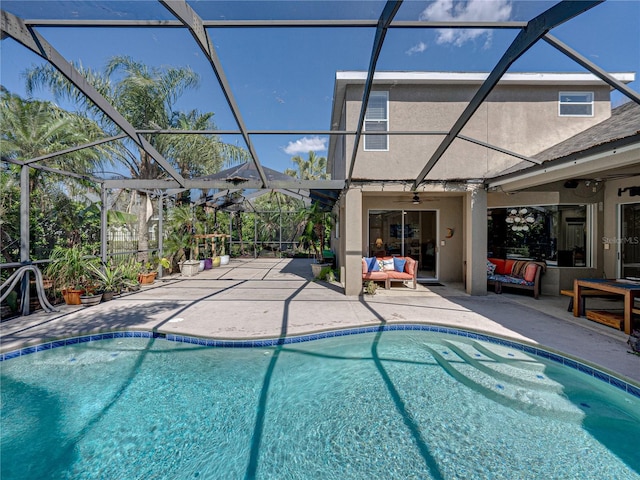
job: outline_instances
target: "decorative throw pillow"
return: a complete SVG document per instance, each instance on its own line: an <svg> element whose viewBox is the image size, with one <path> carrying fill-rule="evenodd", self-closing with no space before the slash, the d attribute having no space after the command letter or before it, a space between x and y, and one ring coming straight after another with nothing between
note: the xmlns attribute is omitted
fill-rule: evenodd
<svg viewBox="0 0 640 480"><path fill-rule="evenodd" d="M382 270L385 271L393 271L394 269L394 259L392 258L388 259L383 259L382 262Z"/></svg>
<svg viewBox="0 0 640 480"><path fill-rule="evenodd" d="M533 282L535 279L536 274L538 267L539 266L533 263L530 263L526 266L523 277L525 281L529 282Z"/></svg>
<svg viewBox="0 0 640 480"><path fill-rule="evenodd" d="M493 275L496 269L497 265L487 260L487 275Z"/></svg>
<svg viewBox="0 0 640 480"><path fill-rule="evenodd" d="M394 270L398 272L403 272L405 267L406 261L405 259L401 259L396 257L393 258Z"/></svg>
<svg viewBox="0 0 640 480"><path fill-rule="evenodd" d="M372 272L379 271L379 266L376 258L374 257L365 257L365 264L366 262L368 272Z"/></svg>

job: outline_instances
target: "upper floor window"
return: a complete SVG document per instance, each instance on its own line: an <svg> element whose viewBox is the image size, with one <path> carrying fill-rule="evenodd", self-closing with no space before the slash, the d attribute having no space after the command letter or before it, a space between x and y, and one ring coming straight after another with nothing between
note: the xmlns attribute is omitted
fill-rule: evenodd
<svg viewBox="0 0 640 480"><path fill-rule="evenodd" d="M594 96L593 92L559 92L559 116L570 116L591 117L594 113Z"/></svg>
<svg viewBox="0 0 640 480"><path fill-rule="evenodd" d="M388 131L388 91L371 91L365 116L364 132L384 132ZM364 135L364 151L388 151L388 135Z"/></svg>

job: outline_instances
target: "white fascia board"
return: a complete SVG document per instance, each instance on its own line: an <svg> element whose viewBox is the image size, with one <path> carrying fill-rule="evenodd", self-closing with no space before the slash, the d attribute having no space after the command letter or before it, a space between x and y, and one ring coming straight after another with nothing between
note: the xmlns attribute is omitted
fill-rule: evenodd
<svg viewBox="0 0 640 480"><path fill-rule="evenodd" d="M619 148L613 147L609 150L580 158L572 159L558 163L552 163L544 168L537 168L525 169L521 174L502 179L487 180L487 188L494 188L499 187L504 191L515 191L542 185L556 181L589 176L597 176L605 171L637 165L640 157L640 144L634 143Z"/></svg>
<svg viewBox="0 0 640 480"><path fill-rule="evenodd" d="M394 83L409 84L413 83L436 84L444 83L449 84L482 84L488 77L489 73L477 72L376 72L374 76L374 83ZM508 73L503 76L499 83L504 85L523 84L528 85L532 84L549 85L601 85L606 83L592 73L530 72L532 73ZM360 71L341 71L336 73L336 84L364 83L368 72ZM621 73L610 73L614 78L623 83L629 83L635 80L635 72L623 72Z"/></svg>

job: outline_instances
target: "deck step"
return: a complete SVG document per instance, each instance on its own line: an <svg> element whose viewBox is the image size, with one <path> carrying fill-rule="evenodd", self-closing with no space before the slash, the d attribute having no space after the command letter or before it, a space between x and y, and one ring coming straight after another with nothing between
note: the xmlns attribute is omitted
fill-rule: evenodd
<svg viewBox="0 0 640 480"><path fill-rule="evenodd" d="M624 322L624 316L622 313L605 310L586 310L586 318L596 322L604 324L622 330Z"/></svg>

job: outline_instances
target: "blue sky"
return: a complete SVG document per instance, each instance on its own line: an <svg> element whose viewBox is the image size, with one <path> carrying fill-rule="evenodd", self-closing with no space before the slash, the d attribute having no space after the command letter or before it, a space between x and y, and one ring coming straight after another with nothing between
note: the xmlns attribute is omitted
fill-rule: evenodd
<svg viewBox="0 0 640 480"><path fill-rule="evenodd" d="M321 28L261 29L208 29L247 127L262 130L329 130L335 71L368 69L374 29ZM184 110L214 111L217 127L228 131L237 129L211 68L187 31L182 29L40 28L41 34L68 60L100 71L111 56L125 54L154 66L188 66L200 74L201 80L199 88L184 95L178 106ZM516 35L516 30L485 31L406 29L393 29L388 33L378 64L378 70L455 71L490 71ZM640 76L640 0L609 0L550 32L599 66L610 72L633 72ZM260 2L237 1L233 2L200 0L189 4L206 20L267 18L376 19L385 3L380 1ZM528 20L555 4L547 1L470 0L462 2L451 0L404 1L395 20ZM172 18L158 2L138 1L131 2L103 1L94 2L20 1L3 0L2 9L27 18L63 18L66 14L84 18ZM292 167L291 156L306 156L310 149L323 156L327 154L328 138L302 135L253 136L252 140L263 165L280 171ZM24 96L24 71L42 61L10 38L0 42L0 82L11 91ZM511 67L510 71L579 72L584 69L542 41L531 49ZM243 145L241 137L225 136L224 141ZM34 93L36 98L50 99L46 90ZM625 98L615 92L612 96L615 105ZM629 86L640 91L640 78Z"/></svg>

